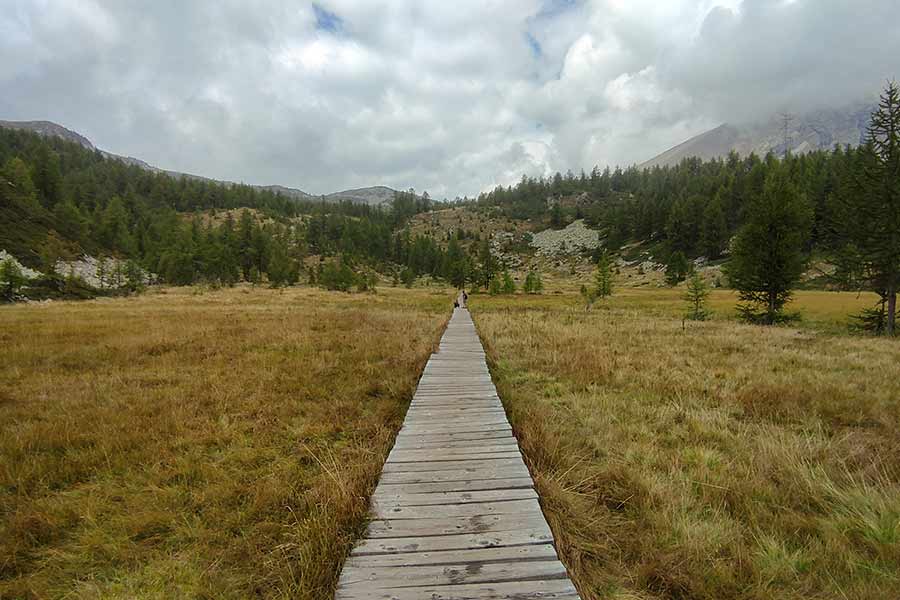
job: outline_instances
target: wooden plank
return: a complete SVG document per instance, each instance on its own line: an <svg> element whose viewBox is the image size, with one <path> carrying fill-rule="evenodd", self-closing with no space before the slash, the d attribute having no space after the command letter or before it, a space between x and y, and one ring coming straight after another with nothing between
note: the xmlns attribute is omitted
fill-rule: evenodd
<svg viewBox="0 0 900 600"><path fill-rule="evenodd" d="M407 432L418 429L450 430L479 430L485 427L498 426L506 429L510 425L503 414L491 414L473 415L468 418L464 416L446 417L433 417L422 414L414 414L408 415L404 428Z"/></svg>
<svg viewBox="0 0 900 600"><path fill-rule="evenodd" d="M511 458L521 456L516 446L497 446L490 449L481 451L465 452L460 448L453 450L444 447L409 450L397 450L390 453L387 460L388 463L396 463L442 461L467 460L474 460L478 459L487 460L494 458Z"/></svg>
<svg viewBox="0 0 900 600"><path fill-rule="evenodd" d="M373 505L386 506L426 506L438 504L461 504L485 502L503 500L528 499L537 499L537 495L533 488L510 488L494 490L464 491L453 491L422 493L410 493L401 488L394 491L378 489L373 497Z"/></svg>
<svg viewBox="0 0 900 600"><path fill-rule="evenodd" d="M339 584L343 589L360 588L371 590L380 589L406 588L413 586L442 586L481 583L519 582L527 580L546 579L556 579L567 576L565 569L557 558L548 560L504 562L498 563L460 563L452 565L424 565L408 566L403 568L368 566L346 568L342 574Z"/></svg>
<svg viewBox="0 0 900 600"><path fill-rule="evenodd" d="M523 465L522 467L509 467L493 470L479 470L476 474L471 470L458 469L454 470L423 472L413 472L383 473L382 481L388 483L416 483L441 482L492 479L503 479L513 477L527 477L531 475Z"/></svg>
<svg viewBox="0 0 900 600"><path fill-rule="evenodd" d="M517 515L524 518L531 516L529 513L540 515L540 507L536 498L530 498L457 504L405 505L377 502L373 506L374 518L388 520L403 519L412 520L416 523L420 523L425 519L440 519L462 517L476 517L492 515Z"/></svg>
<svg viewBox="0 0 900 600"><path fill-rule="evenodd" d="M450 451L456 451L468 448L495 447L501 447L512 446L518 448L517 440L510 434L502 434L495 437L489 437L478 439L435 439L410 437L402 438L397 438L393 449L400 451L409 451L421 449L444 448Z"/></svg>
<svg viewBox="0 0 900 600"><path fill-rule="evenodd" d="M503 457L498 457L487 459L459 459L443 461L403 462L389 462L384 465L383 473L433 472L438 473L445 471L462 470L473 473L483 469L492 470L497 470L509 467L525 466L519 454L511 458Z"/></svg>
<svg viewBox="0 0 900 600"><path fill-rule="evenodd" d="M478 433L492 431L511 431L510 424L497 421L496 423L471 424L467 424L463 422L452 425L446 425L427 423L420 426L414 423L402 428L400 433L407 434L440 434L455 433L459 434L470 433Z"/></svg>
<svg viewBox="0 0 900 600"><path fill-rule="evenodd" d="M522 527L514 530L441 535L424 537L366 538L352 550L351 556L374 554L402 553L447 550L456 550L518 546L532 544L543 544L552 542L552 535L545 522L542 526L531 528Z"/></svg>
<svg viewBox="0 0 900 600"><path fill-rule="evenodd" d="M561 578L542 581L504 582L493 583L411 587L388 589L368 589L364 587L339 588L336 600L492 600L505 599L528 600L576 600L580 597L572 584L567 578Z"/></svg>
<svg viewBox="0 0 900 600"><path fill-rule="evenodd" d="M376 493L383 489L385 494L397 490L401 490L411 493L456 492L472 492L488 490L523 488L533 488L533 482L529 476L471 480L462 480L438 482L400 483L381 482Z"/></svg>
<svg viewBox="0 0 900 600"><path fill-rule="evenodd" d="M400 537L433 536L456 534L513 531L523 528L531 529L546 525L542 513L528 515L508 514L478 515L463 517L450 517L389 520L379 519L371 521L367 529L367 537Z"/></svg>
<svg viewBox="0 0 900 600"><path fill-rule="evenodd" d="M450 450L464 448L469 445L473 447L485 445L503 445L516 441L511 431L502 431L498 432L490 432L492 435L482 436L456 436L452 437L442 436L419 436L411 435L398 436L393 447L399 451L444 448Z"/></svg>
<svg viewBox="0 0 900 600"><path fill-rule="evenodd" d="M458 550L446 550L384 554L352 555L345 565L355 568L376 567L398 567L424 565L450 565L468 562L476 562L481 563L557 559L557 555L553 545L547 542L534 544Z"/></svg>

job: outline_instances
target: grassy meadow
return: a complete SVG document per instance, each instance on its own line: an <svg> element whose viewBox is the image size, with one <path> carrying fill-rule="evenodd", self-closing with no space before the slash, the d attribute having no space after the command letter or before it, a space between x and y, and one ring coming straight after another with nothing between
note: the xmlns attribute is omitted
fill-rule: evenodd
<svg viewBox="0 0 900 600"><path fill-rule="evenodd" d="M896 341L832 333L846 330L846 314L870 303L868 298L830 292L799 292L792 308L804 314L802 327L761 327L739 324L733 318L734 295L716 290L711 298L714 320L682 324L682 290L622 289L587 312L576 293L507 297L470 296L470 306L489 356L492 372L537 485L561 555L584 598L593 600L826 598L887 600L897 598L900 576L900 345Z"/></svg>
<svg viewBox="0 0 900 600"><path fill-rule="evenodd" d="M134 298L0 307L0 598L330 598L341 561L364 524L371 491L419 375L449 316L452 291L381 289L378 294L340 294L307 289L278 290L242 288L203 292L189 288L162 290Z"/></svg>

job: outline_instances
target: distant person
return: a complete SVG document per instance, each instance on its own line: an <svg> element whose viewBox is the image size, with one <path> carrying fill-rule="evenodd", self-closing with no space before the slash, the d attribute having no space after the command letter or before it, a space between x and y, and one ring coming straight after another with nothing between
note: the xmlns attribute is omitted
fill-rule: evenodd
<svg viewBox="0 0 900 600"><path fill-rule="evenodd" d="M457 307L463 308L467 308L466 302L467 298L467 294L466 294L465 290L461 290L460 294L454 304L456 308Z"/></svg>

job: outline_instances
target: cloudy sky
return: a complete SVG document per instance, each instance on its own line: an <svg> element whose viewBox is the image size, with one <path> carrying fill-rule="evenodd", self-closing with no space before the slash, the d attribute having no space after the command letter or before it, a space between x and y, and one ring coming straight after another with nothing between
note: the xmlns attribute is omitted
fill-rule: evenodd
<svg viewBox="0 0 900 600"><path fill-rule="evenodd" d="M720 122L750 120L782 111L801 112L808 107L839 106L875 93L887 77L900 77L900 2L896 0L323 0L319 2L211 0L0 0L0 119L48 119L78 131L106 150L138 157L160 167L250 183L291 185L316 194L373 184L429 191L435 197L475 194L498 183L512 183L522 175L640 162Z"/></svg>

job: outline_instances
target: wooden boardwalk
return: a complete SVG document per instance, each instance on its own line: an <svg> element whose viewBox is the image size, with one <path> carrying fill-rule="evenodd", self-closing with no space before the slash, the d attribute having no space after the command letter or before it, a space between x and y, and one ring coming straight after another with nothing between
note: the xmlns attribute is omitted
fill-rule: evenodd
<svg viewBox="0 0 900 600"><path fill-rule="evenodd" d="M405 420L386 463L372 501L372 519L364 539L353 550L342 571L336 595L337 600L455 600L492 598L541 599L578 599L578 595L554 549L552 535L542 513L534 487L489 374L481 344L467 309L455 309L438 351L429 359Z"/></svg>

